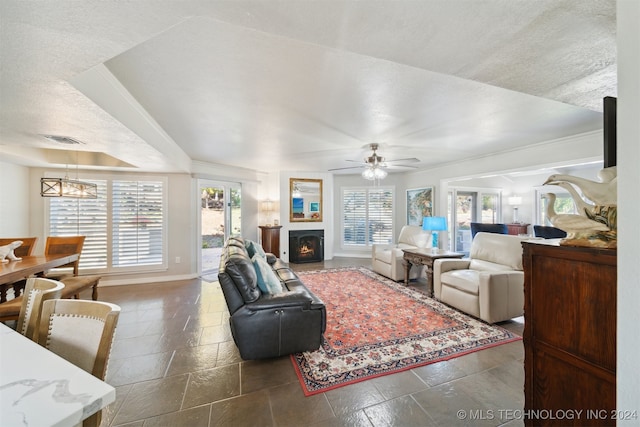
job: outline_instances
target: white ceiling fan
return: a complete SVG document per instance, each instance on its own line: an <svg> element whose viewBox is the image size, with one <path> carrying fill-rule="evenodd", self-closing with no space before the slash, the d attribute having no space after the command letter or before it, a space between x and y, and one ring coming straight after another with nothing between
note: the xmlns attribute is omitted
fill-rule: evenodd
<svg viewBox="0 0 640 427"><path fill-rule="evenodd" d="M378 155L379 144L375 143L368 144L373 153L364 159L364 161L348 160L345 161L359 163L359 166L354 166L329 169L329 171L334 171L352 169L365 168L361 175L366 179L374 180L377 179L382 179L387 176L387 172L385 169L390 167L395 168L416 168L418 167L409 165L401 163L412 163L419 162L419 159L415 158L405 158L401 159L387 160L383 157Z"/></svg>

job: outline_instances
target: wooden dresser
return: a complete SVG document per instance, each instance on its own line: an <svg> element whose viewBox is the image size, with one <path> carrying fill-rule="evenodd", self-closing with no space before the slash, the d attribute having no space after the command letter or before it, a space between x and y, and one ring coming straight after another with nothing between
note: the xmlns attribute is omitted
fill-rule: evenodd
<svg viewBox="0 0 640 427"><path fill-rule="evenodd" d="M523 336L525 352L525 424L530 426L557 425L615 425L616 391L616 340L617 250L556 246L524 242L523 261L525 276L525 323Z"/></svg>

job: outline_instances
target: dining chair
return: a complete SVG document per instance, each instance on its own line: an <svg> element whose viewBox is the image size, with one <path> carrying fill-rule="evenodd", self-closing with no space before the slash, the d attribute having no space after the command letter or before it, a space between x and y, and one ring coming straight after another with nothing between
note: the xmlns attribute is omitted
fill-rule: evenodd
<svg viewBox="0 0 640 427"><path fill-rule="evenodd" d="M45 245L45 255L58 255L81 254L86 236L48 236ZM78 260L49 271L45 273L46 277L58 280L65 277L78 276L79 257ZM72 268L72 272L68 270Z"/></svg>
<svg viewBox="0 0 640 427"><path fill-rule="evenodd" d="M64 287L63 283L54 280L41 278L27 278L23 295L14 298L4 303L0 304L0 321L17 320L16 330L31 339L37 341L38 326L42 303L49 299L60 298Z"/></svg>
<svg viewBox="0 0 640 427"><path fill-rule="evenodd" d="M508 234L508 228L506 224L498 223L481 223L471 222L470 224L472 240L478 232L486 232L500 234Z"/></svg>
<svg viewBox="0 0 640 427"><path fill-rule="evenodd" d="M0 247L7 245L15 241L22 241L22 245L14 250L14 254L18 257L31 256L35 247L37 241L37 237L21 237L17 238L0 238Z"/></svg>
<svg viewBox="0 0 640 427"><path fill-rule="evenodd" d="M16 330L32 340L37 342L42 305L47 300L60 298L64 287L64 283L54 280L34 277L27 279L25 289L21 298L22 302L18 317Z"/></svg>
<svg viewBox="0 0 640 427"><path fill-rule="evenodd" d="M116 328L120 312L120 307L114 304L98 301L59 299L52 299L43 303L39 328L38 343L49 350L98 378L104 380L106 376L107 368ZM101 410L83 422L84 427L100 425L101 417Z"/></svg>
<svg viewBox="0 0 640 427"><path fill-rule="evenodd" d="M79 276L79 265L80 257L78 260L45 273L45 277L59 280L65 284L65 288L62 295L63 298L72 298L79 299L81 291L92 288L92 298L94 301L98 299L98 286L101 276L97 275L93 275ZM46 241L45 250L45 255L64 254L81 254L86 236L49 236ZM68 271L70 267L73 271Z"/></svg>
<svg viewBox="0 0 640 427"><path fill-rule="evenodd" d="M37 241L37 237L20 237L16 238L0 238L0 246L4 246L16 241L22 241L22 245L14 250L14 254L19 257L31 256L36 245ZM3 285L2 290L2 297L0 301L4 302L6 298L6 290L10 285L13 289L14 297L19 297L27 282L24 279L12 283Z"/></svg>

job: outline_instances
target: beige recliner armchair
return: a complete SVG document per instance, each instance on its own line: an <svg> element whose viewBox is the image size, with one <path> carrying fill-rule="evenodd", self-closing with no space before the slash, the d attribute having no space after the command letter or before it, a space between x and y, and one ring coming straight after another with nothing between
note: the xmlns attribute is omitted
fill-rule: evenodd
<svg viewBox="0 0 640 427"><path fill-rule="evenodd" d="M374 244L372 251L372 267L375 272L396 281L405 280L405 268L403 262L403 249L424 247L429 239L428 233L425 233L420 226L415 226L405 225L401 230L397 244ZM420 277L424 270L424 266L412 266L410 273L410 279L414 279Z"/></svg>
<svg viewBox="0 0 640 427"><path fill-rule="evenodd" d="M434 262L434 296L442 302L492 324L523 315L524 299L524 276L522 262L522 243L527 237L480 232L473 238L469 259L439 259Z"/></svg>

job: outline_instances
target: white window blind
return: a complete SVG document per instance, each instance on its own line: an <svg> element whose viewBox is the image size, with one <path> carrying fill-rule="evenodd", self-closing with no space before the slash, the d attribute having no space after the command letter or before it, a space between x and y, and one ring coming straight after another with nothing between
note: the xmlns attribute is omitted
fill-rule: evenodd
<svg viewBox="0 0 640 427"><path fill-rule="evenodd" d="M107 238L108 218L107 195L107 181L85 180L97 185L98 199L49 198L49 236L71 236L82 235L86 236L79 265L79 269L98 269L107 267Z"/></svg>
<svg viewBox="0 0 640 427"><path fill-rule="evenodd" d="M113 266L116 267L136 265L148 265L161 264L163 259L162 252L163 243L162 239L163 217L163 183L150 181L113 181L112 198L113 202L113 230L112 234Z"/></svg>
<svg viewBox="0 0 640 427"><path fill-rule="evenodd" d="M368 246L374 243L390 243L393 239L393 189L385 187L366 188L343 188L342 193L342 210L343 214L342 233L342 245Z"/></svg>
<svg viewBox="0 0 640 427"><path fill-rule="evenodd" d="M88 269L103 271L125 268L160 266L164 265L165 205L165 185L163 180L85 180L98 185L98 199L49 198L49 227L48 234L52 236L85 235L86 237L80 260L80 271Z"/></svg>

